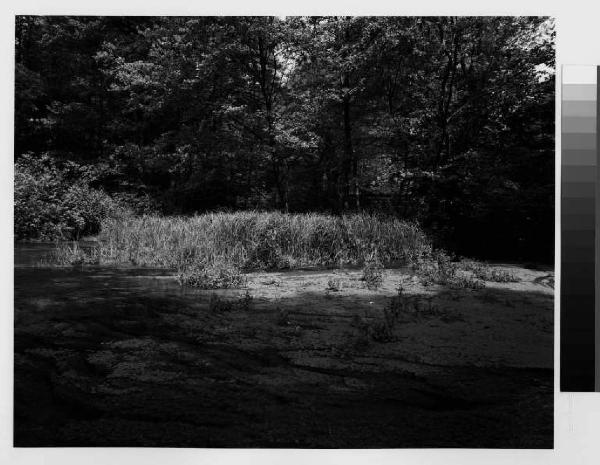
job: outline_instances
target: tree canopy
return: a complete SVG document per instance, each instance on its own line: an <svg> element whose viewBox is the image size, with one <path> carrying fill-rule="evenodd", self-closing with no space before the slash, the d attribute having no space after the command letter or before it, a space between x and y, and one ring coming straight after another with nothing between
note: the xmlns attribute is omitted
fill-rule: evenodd
<svg viewBox="0 0 600 465"><path fill-rule="evenodd" d="M219 209L276 209L284 211L378 211L420 221L442 244L463 255L552 261L554 235L554 31L551 19L533 17L100 17L20 16L16 18L15 157L50 157L58 163L78 163L93 172L92 183L116 197L172 215Z"/></svg>

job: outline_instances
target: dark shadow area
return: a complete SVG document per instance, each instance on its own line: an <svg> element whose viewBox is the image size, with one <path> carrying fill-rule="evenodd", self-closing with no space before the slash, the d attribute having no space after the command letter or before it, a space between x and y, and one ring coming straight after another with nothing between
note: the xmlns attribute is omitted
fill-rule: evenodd
<svg viewBox="0 0 600 465"><path fill-rule="evenodd" d="M392 339L386 342L363 341L354 324L355 316L370 311L375 320L389 298L381 295L357 302L348 296L304 291L276 302L256 297L249 307L222 312L210 310L210 292L181 289L171 279L131 270L68 269L56 270L16 269L15 274L15 446L320 447L324 448L439 447L552 448L553 410L553 371L551 342L537 340L542 361L537 367L520 364L519 356L506 366L493 360L479 366L466 357L431 362L402 332L404 327L413 332L430 324L438 325L435 334L454 334L456 342L465 338L463 323L472 317L460 305L479 301L485 306L506 305L506 312L516 307L550 325L530 337L552 330L552 296L546 293L485 289L478 291L443 290L434 294L434 310L400 317ZM511 344L505 326L487 328L495 345ZM218 292L223 299L236 299L241 291ZM281 323L281 308L287 309L287 322ZM456 301L453 308L441 304Z"/></svg>

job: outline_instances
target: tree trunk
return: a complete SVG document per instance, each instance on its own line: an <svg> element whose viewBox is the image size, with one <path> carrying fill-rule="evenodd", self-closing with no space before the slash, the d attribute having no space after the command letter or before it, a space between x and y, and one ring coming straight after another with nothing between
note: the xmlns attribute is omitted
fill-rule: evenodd
<svg viewBox="0 0 600 465"><path fill-rule="evenodd" d="M351 104L349 90L349 76L345 73L342 85L344 89L343 104L344 136L343 175L344 188L343 189L343 205L344 209L349 209L349 198L354 194L355 198L355 207L358 208L358 203L357 166L357 162L355 158L352 141Z"/></svg>

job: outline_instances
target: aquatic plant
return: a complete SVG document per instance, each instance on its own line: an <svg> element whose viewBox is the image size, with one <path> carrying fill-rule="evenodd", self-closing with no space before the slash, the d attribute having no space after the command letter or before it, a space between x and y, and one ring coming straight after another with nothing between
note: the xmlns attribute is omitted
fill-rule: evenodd
<svg viewBox="0 0 600 465"><path fill-rule="evenodd" d="M364 281L366 285L369 290L376 290L382 285L383 281L383 265L379 259L377 254L373 254L369 256L363 268L362 281Z"/></svg>
<svg viewBox="0 0 600 465"><path fill-rule="evenodd" d="M211 294L209 302L209 310L213 313L222 313L237 310L246 311L250 310L251 304L253 297L247 289L246 292L236 300L222 298L215 294Z"/></svg>
<svg viewBox="0 0 600 465"><path fill-rule="evenodd" d="M108 218L103 222L99 246L102 263L133 263L137 265L179 270L182 282L202 284L208 277L206 271L215 272L220 266L234 267L242 271L295 269L303 267L326 267L344 265L363 265L376 250L381 263L403 262L410 263L428 256L431 251L430 242L417 224L393 218L364 214L338 216L312 213L304 214L291 214L272 212L243 211L232 213L211 213L189 217L164 217L148 215L137 217Z"/></svg>
<svg viewBox="0 0 600 465"><path fill-rule="evenodd" d="M290 323L288 310L284 308L277 307L277 318L276 322L278 326L288 326Z"/></svg>
<svg viewBox="0 0 600 465"><path fill-rule="evenodd" d="M337 278L329 278L328 280L328 284L326 290L329 291L337 291L335 292L342 290L343 286L343 283L341 279Z"/></svg>
<svg viewBox="0 0 600 465"><path fill-rule="evenodd" d="M203 265L193 264L185 267L179 271L177 278L180 284L205 289L237 288L242 287L246 284L247 280L246 276L242 273L238 267L224 260L214 262Z"/></svg>
<svg viewBox="0 0 600 465"><path fill-rule="evenodd" d="M520 279L512 273L508 271L495 268L483 263L481 263L470 261L461 262L461 268L472 273L474 277L484 281L503 283L520 282Z"/></svg>
<svg viewBox="0 0 600 465"><path fill-rule="evenodd" d="M455 288L480 289L485 287L484 282L476 276L466 273L464 268L460 263L453 261L447 253L441 250L436 250L430 256L426 256L416 261L413 265L413 270L420 279L423 285L428 286L433 284L444 285Z"/></svg>

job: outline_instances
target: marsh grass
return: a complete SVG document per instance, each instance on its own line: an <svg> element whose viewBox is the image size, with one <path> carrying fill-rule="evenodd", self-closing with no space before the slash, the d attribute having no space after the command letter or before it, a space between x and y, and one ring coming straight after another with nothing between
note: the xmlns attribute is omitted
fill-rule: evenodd
<svg viewBox="0 0 600 465"><path fill-rule="evenodd" d="M136 217L109 218L104 221L97 250L89 255L87 250L61 247L57 253L57 262L63 264L72 263L128 264L177 270L179 283L203 288L238 287L244 284L243 273L252 271L283 270L317 267L321 268L364 264L376 254L381 263L411 263L431 254L431 244L417 224L399 220L395 218L364 214L338 216L312 213L294 214L249 211L230 213L211 213L189 217L164 217L148 215Z"/></svg>
<svg viewBox="0 0 600 465"><path fill-rule="evenodd" d="M169 217L151 216L109 218L104 221L98 244L91 249L69 244L59 246L53 257L54 263L62 265L75 264L120 264L177 270L177 280L183 285L209 289L244 287L247 283L246 273L253 271L288 270L303 268L325 268L345 266L363 266L362 280L369 290L376 290L382 285L384 267L390 264L409 264L424 285L438 284L458 288L481 289L485 281L516 282L516 278L510 273L473 262L455 262L443 250L432 251L431 243L416 224L389 217L365 214L357 214L338 216L312 213L306 214L290 214L275 212L251 212L212 213L188 217ZM341 290L344 284L341 280L331 279L327 290Z"/></svg>
<svg viewBox="0 0 600 465"><path fill-rule="evenodd" d="M101 263L101 252L96 247L88 248L83 248L76 242L69 244L62 244L53 251L48 258L49 263L65 266L66 265L96 265ZM41 263L45 265L47 263Z"/></svg>

